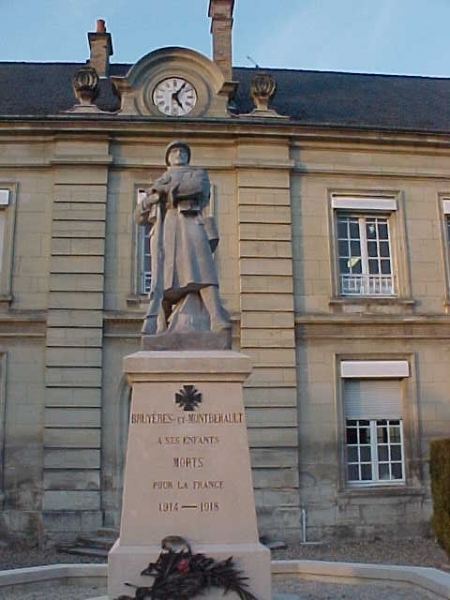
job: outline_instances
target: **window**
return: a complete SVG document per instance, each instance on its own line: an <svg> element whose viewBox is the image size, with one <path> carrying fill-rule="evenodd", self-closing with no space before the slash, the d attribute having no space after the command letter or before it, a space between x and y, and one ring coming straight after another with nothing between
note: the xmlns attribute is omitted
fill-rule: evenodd
<svg viewBox="0 0 450 600"><path fill-rule="evenodd" d="M338 285L340 296L396 296L396 291L393 270L389 220L389 213L397 208L395 199L385 198L365 198L334 196L332 200L332 206L335 210L337 249L337 257Z"/></svg>
<svg viewBox="0 0 450 600"><path fill-rule="evenodd" d="M338 252L340 283L340 290L342 295L395 295L394 280L392 273L388 220L384 217L347 215L337 213Z"/></svg>
<svg viewBox="0 0 450 600"><path fill-rule="evenodd" d="M149 235L151 227L149 224L145 226L138 226L138 292L140 295L149 294L151 282L151 266L150 243ZM144 190L140 189L138 192L137 202L140 203L146 194Z"/></svg>
<svg viewBox="0 0 450 600"><path fill-rule="evenodd" d="M341 374L344 378L343 388L345 417L345 442L346 482L351 486L404 484L405 480L405 469L403 423L401 403L401 377L409 372L406 361L355 361L341 364ZM379 375L378 379L366 378L375 374ZM397 376L391 379L393 373Z"/></svg>
<svg viewBox="0 0 450 600"><path fill-rule="evenodd" d="M366 483L383 482L395 480L404 481L403 450L403 433L401 420L355 420L347 419L346 424L347 466L347 480L351 483Z"/></svg>
<svg viewBox="0 0 450 600"><path fill-rule="evenodd" d="M143 226L139 228L138 240L139 264L139 294L148 294L150 290L151 280L151 267L150 244L149 234L150 226Z"/></svg>
<svg viewBox="0 0 450 600"><path fill-rule="evenodd" d="M442 201L442 205L444 217L445 236L446 254L447 271L448 285L450 288L450 199L444 198Z"/></svg>
<svg viewBox="0 0 450 600"><path fill-rule="evenodd" d="M12 300L11 289L14 237L16 198L17 192L15 183L0 183L0 307L7 308Z"/></svg>
<svg viewBox="0 0 450 600"><path fill-rule="evenodd" d="M3 487L4 483L5 461L5 435L6 393L6 354L1 352L0 357L0 505L1 503L1 498L4 491Z"/></svg>

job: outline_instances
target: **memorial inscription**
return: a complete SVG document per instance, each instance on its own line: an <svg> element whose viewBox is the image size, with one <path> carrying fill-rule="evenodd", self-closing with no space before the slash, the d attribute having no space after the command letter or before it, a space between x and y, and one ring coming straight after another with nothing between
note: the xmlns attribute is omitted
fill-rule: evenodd
<svg viewBox="0 0 450 600"><path fill-rule="evenodd" d="M159 457L163 464L166 479L155 479L150 482L151 491L159 513L170 513L184 511L196 511L200 514L207 514L221 511L220 493L226 489L226 481L221 478L211 478L211 471L201 477L200 472L213 467L215 460L215 452L220 452L221 437L210 428L244 424L244 414L240 412L205 412L202 395L193 385L184 385L180 391L174 394L174 411L148 413L142 412L133 412L130 417L130 427L146 427L149 447L155 446L163 450ZM208 431L204 433L192 433L192 427L201 427L208 426Z"/></svg>

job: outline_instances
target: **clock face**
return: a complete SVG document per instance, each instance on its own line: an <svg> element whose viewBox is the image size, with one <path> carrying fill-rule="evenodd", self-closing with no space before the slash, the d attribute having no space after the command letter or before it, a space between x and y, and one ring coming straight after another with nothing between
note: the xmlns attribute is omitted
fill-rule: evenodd
<svg viewBox="0 0 450 600"><path fill-rule="evenodd" d="M185 79L181 77L170 77L161 81L155 86L152 97L153 102L158 110L163 114L176 117L186 115L192 111L197 102L197 94L195 88Z"/></svg>

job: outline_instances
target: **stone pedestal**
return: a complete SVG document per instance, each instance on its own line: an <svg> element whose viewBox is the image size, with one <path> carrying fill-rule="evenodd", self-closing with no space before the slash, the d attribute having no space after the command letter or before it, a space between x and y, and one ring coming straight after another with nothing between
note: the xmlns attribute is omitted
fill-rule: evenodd
<svg viewBox="0 0 450 600"><path fill-rule="evenodd" d="M120 536L109 555L108 593L111 600L122 594L133 595L124 582L147 586L151 584L151 578L140 576L140 572L160 554L162 538L172 535L181 536L189 542L194 553L200 552L217 560L233 556L235 564L248 578L248 589L260 600L268 600L271 596L270 573L270 553L258 540L248 444L242 396L242 385L251 370L250 358L231 351L210 350L206 351L142 351L124 358L124 370L132 386L132 396ZM210 591L204 598L223 597L223 589Z"/></svg>

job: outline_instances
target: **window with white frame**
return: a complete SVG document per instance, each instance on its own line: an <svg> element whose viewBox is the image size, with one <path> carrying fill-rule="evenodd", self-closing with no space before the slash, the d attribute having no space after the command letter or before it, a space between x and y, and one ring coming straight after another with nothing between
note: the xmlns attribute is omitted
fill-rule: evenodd
<svg viewBox="0 0 450 600"><path fill-rule="evenodd" d="M449 271L449 279L450 277L450 198L444 198L442 202L444 218L445 220L445 237L446 241L447 261L447 267Z"/></svg>
<svg viewBox="0 0 450 600"><path fill-rule="evenodd" d="M409 373L407 361L357 361L350 363L342 363L344 408L345 414L345 436L346 480L349 486L386 485L405 483L405 467L403 423L401 401L401 378ZM379 377L373 378L377 373Z"/></svg>
<svg viewBox="0 0 450 600"><path fill-rule="evenodd" d="M147 226L138 226L138 255L137 259L138 273L138 293L142 295L144 294L148 294L150 290L151 280L151 265L150 242L149 234L152 225L148 224ZM138 193L137 203L141 203L146 194L145 190L139 189Z"/></svg>
<svg viewBox="0 0 450 600"><path fill-rule="evenodd" d="M3 492L5 464L5 429L6 397L5 389L6 389L6 353L0 353L0 492Z"/></svg>
<svg viewBox="0 0 450 600"><path fill-rule="evenodd" d="M16 206L17 185L13 183L0 184L0 307L8 307L12 299L11 289L12 281L12 274L14 239L15 212Z"/></svg>
<svg viewBox="0 0 450 600"><path fill-rule="evenodd" d="M334 196L332 200L332 206L335 212L337 247L337 259L339 284L339 293L344 296L396 296L395 279L393 269L389 219L391 212L396 209L396 201L392 198L357 198L342 196Z"/></svg>

